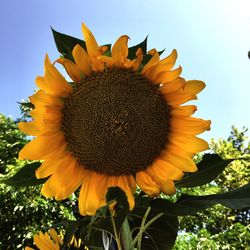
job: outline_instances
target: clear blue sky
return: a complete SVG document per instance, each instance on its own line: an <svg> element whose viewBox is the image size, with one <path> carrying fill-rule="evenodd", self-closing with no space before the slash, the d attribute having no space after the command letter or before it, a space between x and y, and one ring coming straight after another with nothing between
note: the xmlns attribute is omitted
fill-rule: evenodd
<svg viewBox="0 0 250 250"><path fill-rule="evenodd" d="M121 34L127 34L131 37L130 46L140 42L149 34L149 48L165 49L165 55L171 52L173 48L177 49L179 55L177 64L183 67L183 76L188 79L199 79L206 82L207 87L199 96L199 100L195 102L199 109L195 116L212 120L212 130L203 136L207 139L211 138L228 137L231 125L250 127L250 61L246 55L250 49L250 1L236 0L205 0L201 1L195 0L184 1L178 0L129 0L125 1L109 0L102 1L64 0L27 0L23 1L15 0L1 0L0 19L1 36L0 41L1 58L0 105L0 112L15 118L19 116L18 101L25 99L32 94L35 87L34 80L38 74L43 74L43 60L47 51L53 61L58 55L50 30L50 26L61 32L81 38L81 22L84 21L92 31L100 44L114 42Z"/></svg>

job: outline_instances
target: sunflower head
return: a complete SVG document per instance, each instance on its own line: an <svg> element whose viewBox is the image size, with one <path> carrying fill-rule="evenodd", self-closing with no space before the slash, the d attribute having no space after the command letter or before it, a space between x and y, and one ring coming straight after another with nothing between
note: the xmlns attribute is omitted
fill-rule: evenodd
<svg viewBox="0 0 250 250"><path fill-rule="evenodd" d="M62 233L61 231L59 235L57 232L54 228L51 228L51 229L44 233L41 231L37 234L34 237L34 243L36 247L40 250L49 250L53 249L54 250L58 250L62 249L63 243L63 238L64 238ZM81 239L75 239L77 238L73 235L68 245L70 248L71 249L83 249L88 250L88 248L83 246L82 243ZM33 248L29 247L25 247L25 250L34 250Z"/></svg>
<svg viewBox="0 0 250 250"><path fill-rule="evenodd" d="M197 170L192 158L194 154L208 148L207 142L195 136L210 128L210 121L190 117L196 110L196 106L182 104L197 98L197 94L206 86L202 81L187 81L180 77L181 67L173 69L177 56L176 49L167 57L161 60L159 53L154 49L145 54L145 49L138 46L133 58L129 55L128 36L121 36L113 45L109 54L106 46L99 46L90 30L83 24L82 29L85 40L85 46L76 43L72 51L72 60L64 58L57 59L53 65L46 54L44 76L38 76L35 81L39 89L30 99L35 108L31 111L32 121L27 123L19 123L20 129L27 133L36 137L22 149L19 155L21 159L43 160L42 164L36 172L37 178L49 177L42 189L42 194L47 197L54 197L58 200L65 199L80 186L79 207L81 215L94 215L97 209L105 204L105 195L108 188L117 186L125 192L131 210L134 206L134 193L137 184L148 195L155 196L162 192L169 194L175 193L174 181L178 180L183 177L183 172L193 172ZM55 67L55 63L59 63L63 65L73 82L68 82Z"/></svg>

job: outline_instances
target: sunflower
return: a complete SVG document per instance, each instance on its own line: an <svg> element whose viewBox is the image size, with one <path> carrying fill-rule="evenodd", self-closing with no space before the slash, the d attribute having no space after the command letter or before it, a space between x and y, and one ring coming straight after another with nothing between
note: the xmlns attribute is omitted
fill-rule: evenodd
<svg viewBox="0 0 250 250"><path fill-rule="evenodd" d="M34 243L37 248L41 250L60 250L62 245L63 245L63 237L62 233L58 234L54 228L51 228L48 232L42 233L41 231L37 234L34 237ZM73 236L69 244L70 249L74 248L75 249L79 249L81 246L83 247L81 248L87 250L88 248L83 246L82 245L82 242L79 238L78 240ZM29 247L25 247L25 250L34 250L33 248Z"/></svg>
<svg viewBox="0 0 250 250"><path fill-rule="evenodd" d="M75 46L72 52L74 62L65 58L59 58L53 64L46 54L44 76L38 76L35 82L39 89L30 99L35 108L31 111L32 121L19 123L19 128L26 133L36 137L21 150L19 155L20 159L44 160L36 172L36 178L42 178L49 177L43 186L41 192L46 197L53 197L57 200L65 199L80 187L79 202L79 210L82 215L94 215L97 209L105 204L105 195L109 187L117 186L125 192L131 211L134 206L134 193L137 185L146 193L151 196L157 196L161 191L169 195L175 193L174 181L181 179L184 172L193 172L198 169L192 159L195 153L202 151L208 148L207 142L195 136L210 128L210 121L190 117L196 110L196 106L192 105L183 106L184 103L197 98L196 96L205 86L204 82L195 80L187 81L180 77L181 67L172 70L178 54L175 49L167 58L160 59L159 53L154 49L149 51L151 58L144 66L142 48L137 49L135 59L128 59L128 36L123 35L113 45L110 57L105 54L106 47L98 45L95 38L86 25L82 23L82 29L86 44L86 50L79 45ZM55 63L59 63L63 65L73 82L68 82L56 68Z"/></svg>
<svg viewBox="0 0 250 250"><path fill-rule="evenodd" d="M44 233L40 232L34 236L34 243L38 249L47 250L59 250L63 243L62 238L60 235L58 235L55 229L50 229L48 232ZM25 247L25 250L33 250L33 248L27 247Z"/></svg>

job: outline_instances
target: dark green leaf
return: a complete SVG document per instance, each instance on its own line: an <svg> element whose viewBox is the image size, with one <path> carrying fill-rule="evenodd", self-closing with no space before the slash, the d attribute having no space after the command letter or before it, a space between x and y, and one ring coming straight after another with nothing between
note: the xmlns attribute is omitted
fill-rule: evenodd
<svg viewBox="0 0 250 250"><path fill-rule="evenodd" d="M165 207L158 206L155 203L155 199L151 203L151 210L148 216L146 223L160 213L164 212L163 213L165 214L153 223L152 223L143 235L142 244L142 249L153 250L157 249L160 250L170 250L173 246L176 238L179 225L177 216L170 216L164 213L165 212ZM130 227L133 231L133 236L137 235L143 217L146 211L147 207L136 207L133 211L131 217L130 223ZM164 201L168 202L165 199Z"/></svg>
<svg viewBox="0 0 250 250"><path fill-rule="evenodd" d="M109 203L116 200L117 204L115 207L115 209L122 208L128 211L129 209L129 205L127 199L127 197L123 190L118 187L110 187L106 195L106 199L107 203Z"/></svg>
<svg viewBox="0 0 250 250"><path fill-rule="evenodd" d="M220 204L233 209L242 209L250 207L250 183L240 188L226 193L220 194L211 195L203 196L196 196L182 195L176 203L172 205L166 204L166 212L173 215L177 215L181 216L190 215L194 214L204 209L211 207L216 204Z"/></svg>
<svg viewBox="0 0 250 250"><path fill-rule="evenodd" d="M147 54L147 41L148 35L142 42L136 45L129 48L128 51L128 57L130 60L134 60L132 59L136 58L136 53L139 47L140 49L141 47L143 54Z"/></svg>
<svg viewBox="0 0 250 250"><path fill-rule="evenodd" d="M114 202L112 201L116 201L116 204L113 209L114 209L115 213L114 213L113 217L116 227L117 232L120 232L121 227L128 213L129 209L129 205L127 199L127 197L123 191L118 187L110 187L106 195L106 200L108 204ZM106 209L109 205L107 205L105 209L101 208L97 212L101 214L101 217L94 222L91 226L93 228L99 230L104 230L112 235L114 235L113 225L112 223L111 216L108 212L106 217L103 216L103 211L107 210L109 209Z"/></svg>
<svg viewBox="0 0 250 250"><path fill-rule="evenodd" d="M1 180L0 183L4 183L11 186L24 187L30 186L34 186L42 184L47 180L47 178L39 179L36 178L35 173L36 169L37 169L40 167L41 163L39 162L36 162L26 165L21 169L13 176L6 180Z"/></svg>
<svg viewBox="0 0 250 250"><path fill-rule="evenodd" d="M85 49L86 49L85 41L81 40L77 38L60 33L51 28L56 45L57 48L60 53L66 58L72 61L74 61L72 54L72 51L75 46L75 45L79 44L81 46Z"/></svg>
<svg viewBox="0 0 250 250"><path fill-rule="evenodd" d="M178 187L194 187L198 186L203 185L212 181L213 180L224 170L227 165L233 161L232 159L227 160L223 160L219 155L215 154L205 154L201 162L197 164L198 170L196 173L189 174L180 181L176 183L177 188Z"/></svg>
<svg viewBox="0 0 250 250"><path fill-rule="evenodd" d="M107 46L108 49L105 51L104 55L107 56L111 56L111 44L106 44L102 46Z"/></svg>

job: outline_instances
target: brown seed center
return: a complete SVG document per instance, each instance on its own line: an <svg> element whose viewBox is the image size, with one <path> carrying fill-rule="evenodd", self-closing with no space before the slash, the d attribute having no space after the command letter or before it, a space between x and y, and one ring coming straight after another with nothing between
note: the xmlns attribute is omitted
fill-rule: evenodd
<svg viewBox="0 0 250 250"><path fill-rule="evenodd" d="M78 84L72 95L65 99L65 105L63 110L64 118L62 123L62 127L69 149L73 156L77 158L78 162L86 168L93 171L110 176L130 175L147 168L160 153L164 147L167 140L168 132L169 109L159 90L159 85L155 85L138 73L129 70L114 68L103 72L93 73Z"/></svg>

